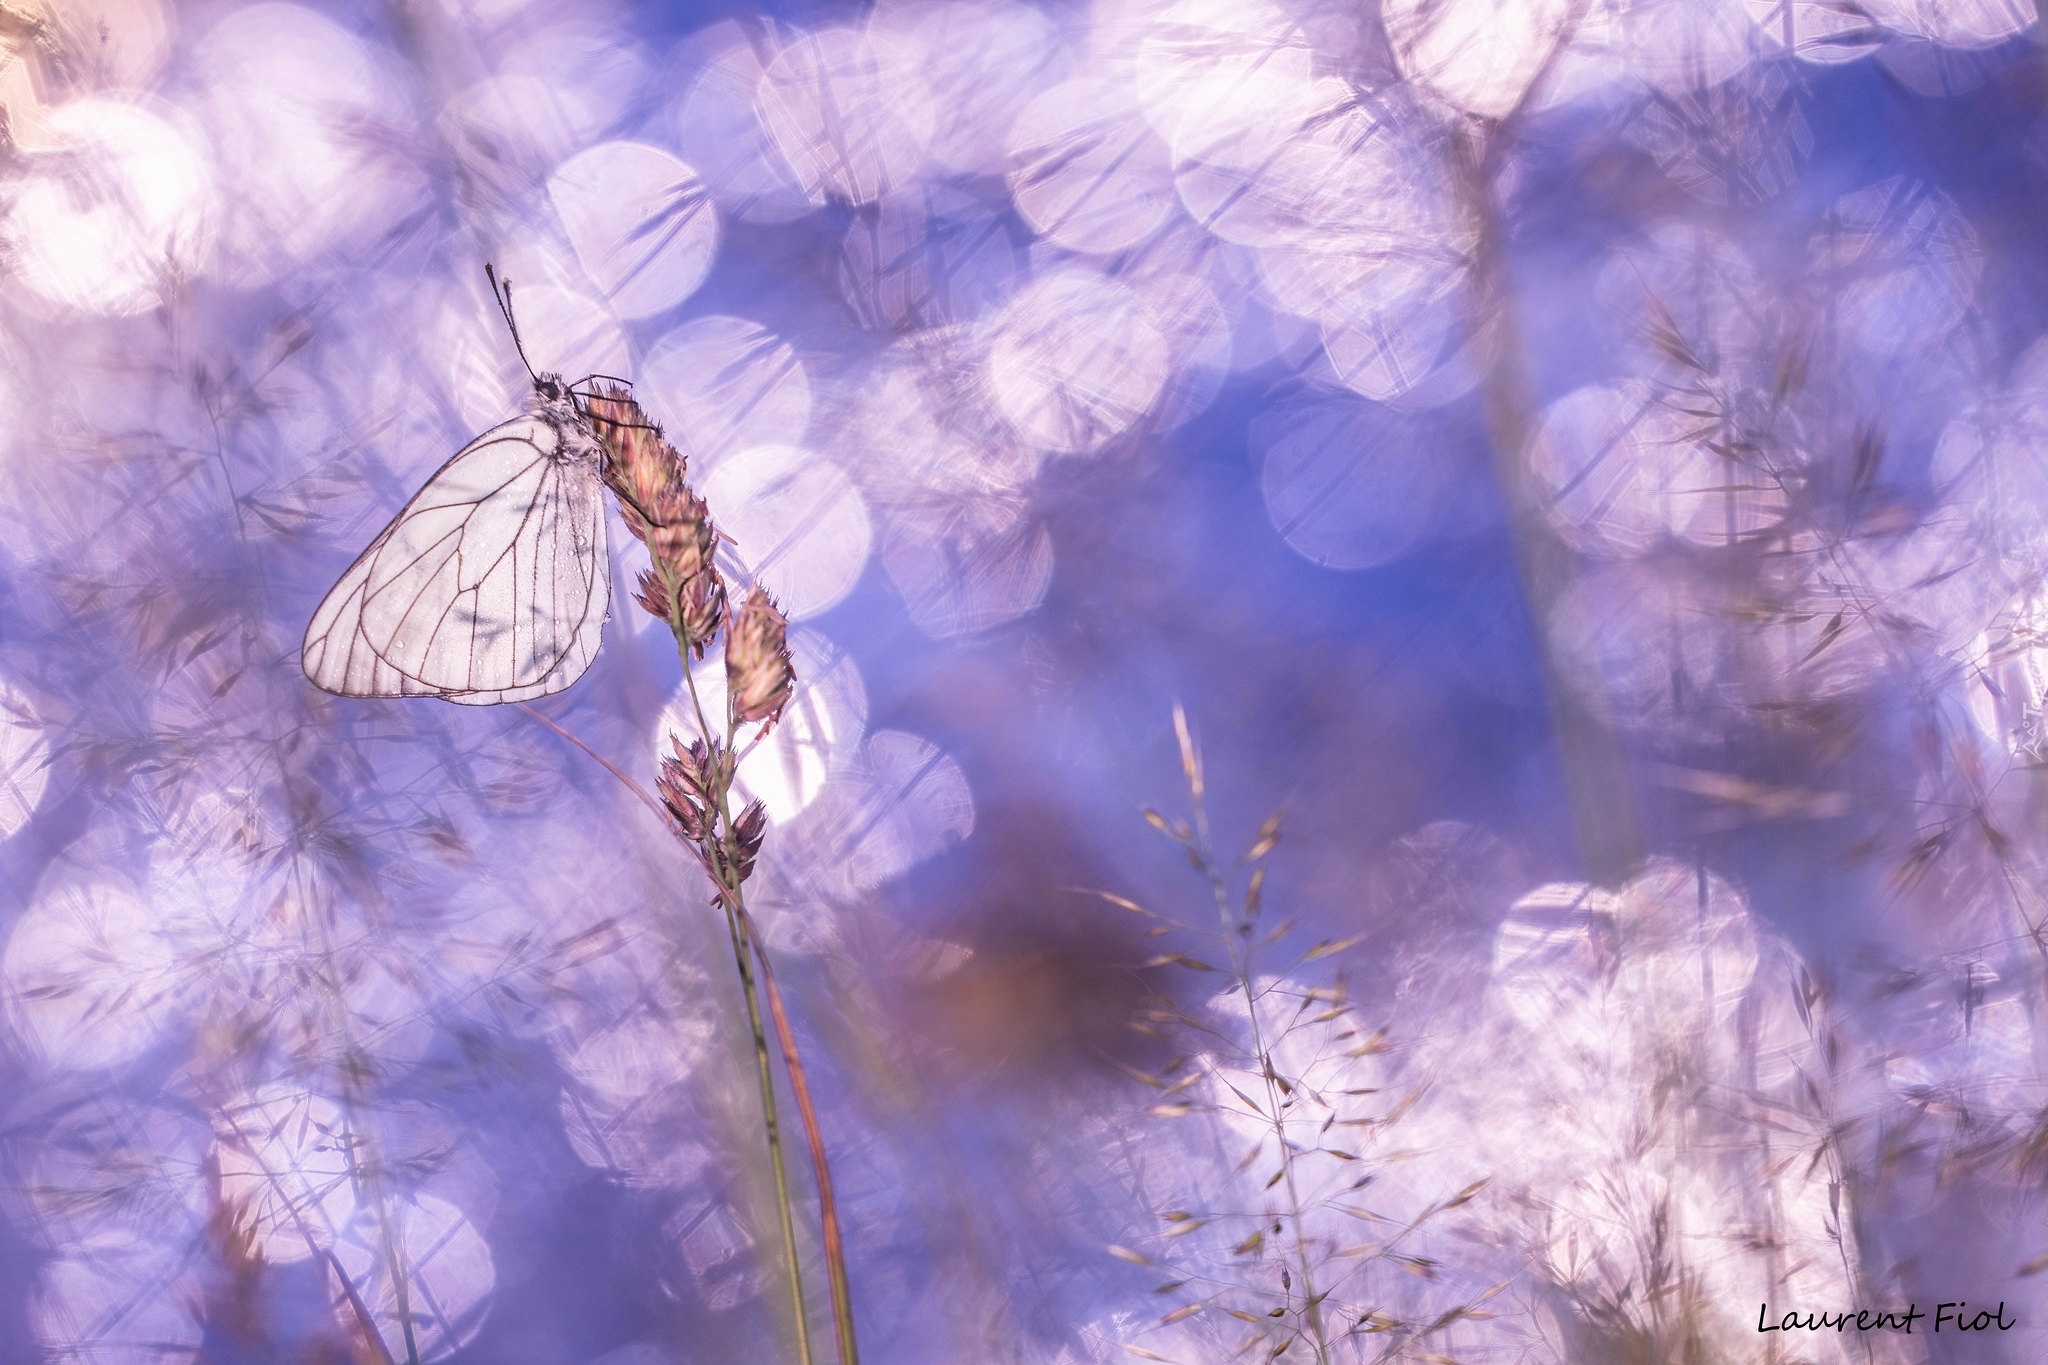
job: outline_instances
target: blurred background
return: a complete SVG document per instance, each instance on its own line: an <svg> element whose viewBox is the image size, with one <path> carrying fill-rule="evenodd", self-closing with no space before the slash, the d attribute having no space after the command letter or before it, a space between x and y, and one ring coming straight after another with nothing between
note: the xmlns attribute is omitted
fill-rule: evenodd
<svg viewBox="0 0 2048 1365"><path fill-rule="evenodd" d="M312 608L414 489L530 390L482 270L507 276L535 369L625 376L791 627L799 695L738 778L771 818L751 897L803 1046L839 1193L862 1357L870 1362L2038 1360L2048 1339L2048 1020L2048 587L2048 54L2022 0L885 0L873 6L580 0L3 0L0 43L0 1360L654 1365L797 1358L741 1000L702 873L592 754L521 708L331 698L304 680L298 648ZM644 784L680 715L674 645L627 598L643 552L612 517L614 611L589 674L533 709ZM1963 1301L2018 1325L1963 1333L1759 1332L1782 1315ZM833 1353L808 1162L793 1160L816 1360ZM1200 824L1172 719L1180 705L1201 767Z"/></svg>

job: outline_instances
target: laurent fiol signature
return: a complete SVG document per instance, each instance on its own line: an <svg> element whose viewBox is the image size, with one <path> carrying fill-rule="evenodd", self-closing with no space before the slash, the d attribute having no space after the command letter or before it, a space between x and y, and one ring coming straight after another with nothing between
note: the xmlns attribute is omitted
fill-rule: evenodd
<svg viewBox="0 0 2048 1365"><path fill-rule="evenodd" d="M1911 1302L1904 1313L1863 1309L1831 1313L1787 1312L1774 1324L1767 1322L1768 1304L1760 1302L1758 1332L1791 1331L1901 1330L1911 1335L1915 1323L1928 1315ZM2011 1330L2018 1322L2007 1320L2004 1300L1995 1309L1970 1312L1966 1301L1938 1303L1930 1329L1936 1333L1946 1329L1956 1331Z"/></svg>

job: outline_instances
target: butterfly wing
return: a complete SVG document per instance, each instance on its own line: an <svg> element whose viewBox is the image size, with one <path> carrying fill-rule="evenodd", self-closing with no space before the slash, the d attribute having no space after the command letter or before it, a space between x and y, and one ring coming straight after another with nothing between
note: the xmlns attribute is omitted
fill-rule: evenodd
<svg viewBox="0 0 2048 1365"><path fill-rule="evenodd" d="M301 655L305 673L322 690L357 697L435 696L472 705L524 700L565 689L585 671L595 654L610 601L602 497L595 461L564 457L559 427L537 412L485 431L444 465L356 560L313 614Z"/></svg>

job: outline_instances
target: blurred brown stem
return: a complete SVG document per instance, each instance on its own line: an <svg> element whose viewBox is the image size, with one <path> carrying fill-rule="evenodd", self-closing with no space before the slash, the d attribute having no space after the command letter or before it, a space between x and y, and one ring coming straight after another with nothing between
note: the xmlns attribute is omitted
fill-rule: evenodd
<svg viewBox="0 0 2048 1365"><path fill-rule="evenodd" d="M1610 885L1621 882L1641 861L1634 798L1620 743L1603 711L1602 699L1570 685L1547 634L1552 614L1578 574L1574 555L1547 523L1541 490L1527 460L1539 418L1534 388L1525 366L1503 216L1495 202L1495 175L1523 107L1496 122L1471 121L1453 130L1449 170L1476 239L1471 268L1475 331L1480 340L1480 395L1523 588L1529 607L1570 811L1589 880ZM1586 6L1577 3L1522 104L1532 101L1556 56L1567 47Z"/></svg>

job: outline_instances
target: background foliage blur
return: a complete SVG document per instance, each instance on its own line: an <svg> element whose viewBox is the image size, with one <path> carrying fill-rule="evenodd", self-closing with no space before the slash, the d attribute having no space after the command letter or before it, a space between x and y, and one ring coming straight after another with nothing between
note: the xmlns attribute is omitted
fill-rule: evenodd
<svg viewBox="0 0 2048 1365"><path fill-rule="evenodd" d="M791 621L801 693L740 780L772 817L754 899L810 1055L848 1226L863 1350L871 1361L1334 1360L2035 1360L2048 1327L2042 1012L2048 677L2048 94L2034 6L2015 0L948 0L688 6L603 0L10 0L0 8L0 1209L0 1359L81 1363L382 1360L628 1364L787 1357L751 1082L705 885L651 818L583 753L519 710L328 698L299 673L305 619L358 549L453 449L516 410L525 383L480 268L510 276L537 368L626 375ZM676 703L675 652L623 608L591 673L545 712L645 781ZM1219 865L1284 810L1257 916L1211 893L1137 811L1189 818L1173 704L1199 737ZM2003 1301L2018 1329L1963 1337L1759 1335L1748 1313ZM1312 1341L1300 1276L1330 1295Z"/></svg>

